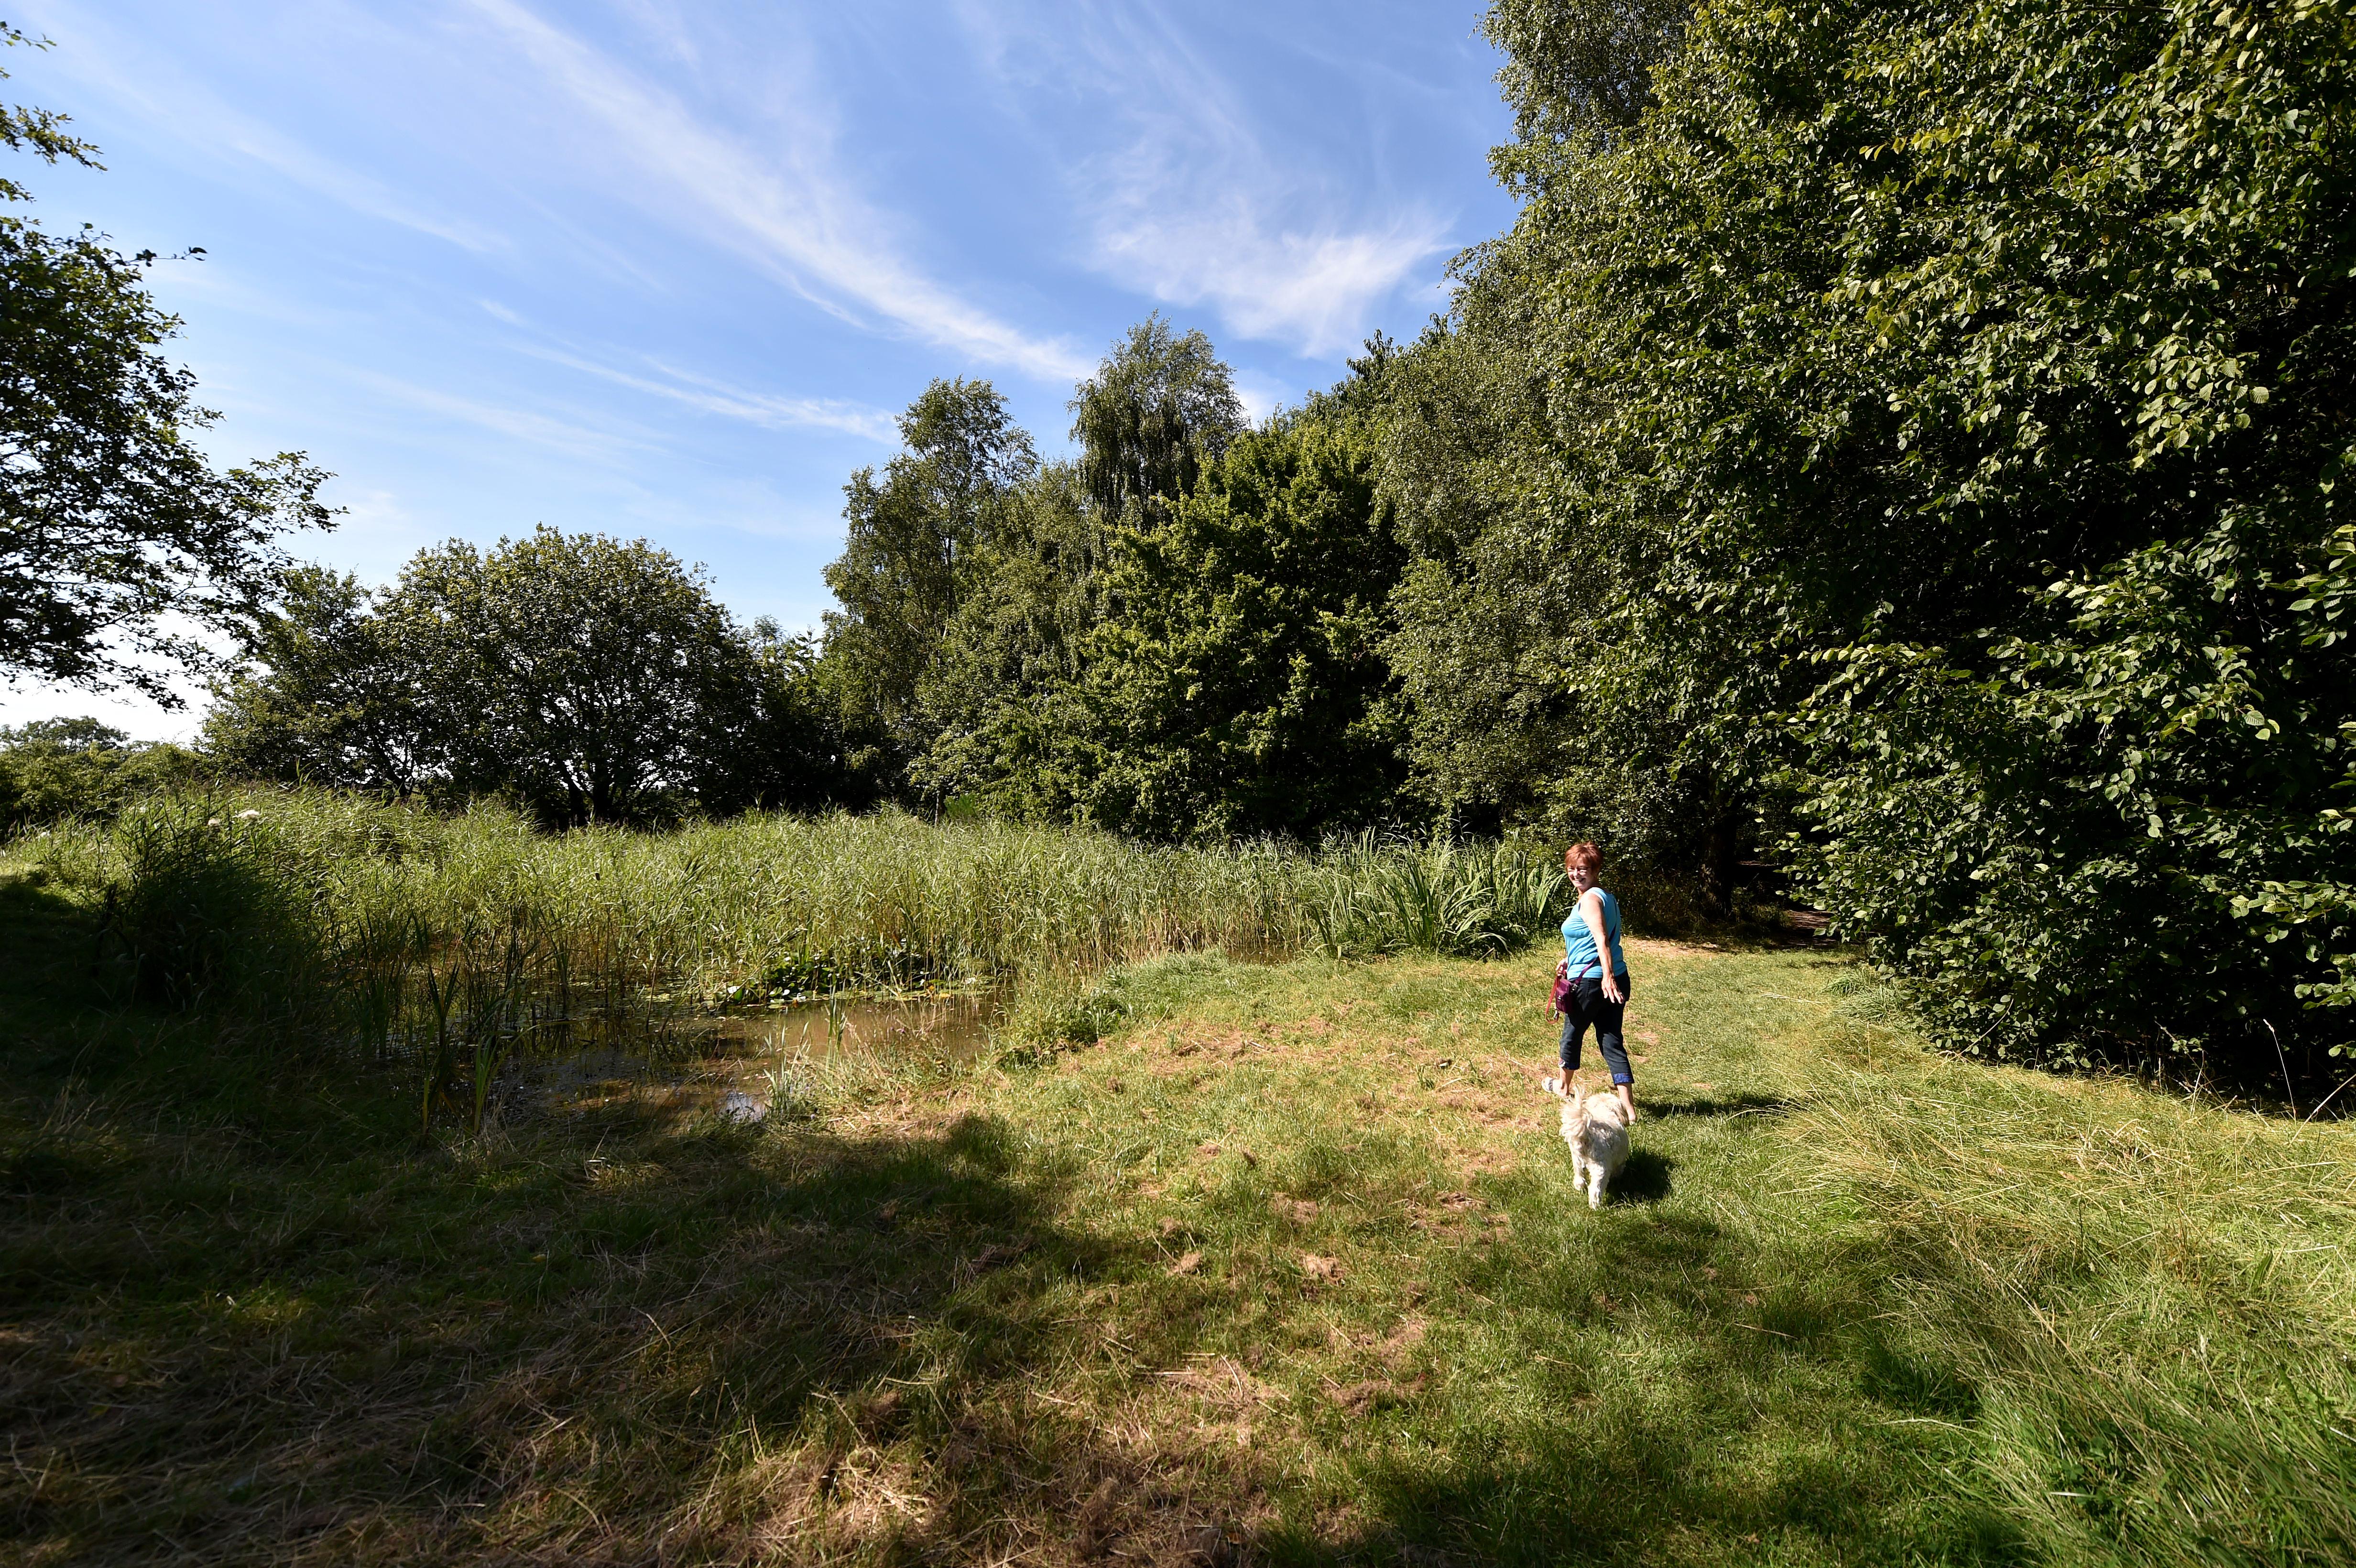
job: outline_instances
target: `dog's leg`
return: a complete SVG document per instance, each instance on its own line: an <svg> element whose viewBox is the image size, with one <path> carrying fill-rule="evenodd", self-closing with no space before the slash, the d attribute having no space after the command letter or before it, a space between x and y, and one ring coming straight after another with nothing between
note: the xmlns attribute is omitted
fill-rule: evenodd
<svg viewBox="0 0 2356 1568"><path fill-rule="evenodd" d="M1601 1161L1591 1161L1588 1163L1590 1204L1591 1210L1600 1210L1604 1200L1609 1177L1606 1167Z"/></svg>

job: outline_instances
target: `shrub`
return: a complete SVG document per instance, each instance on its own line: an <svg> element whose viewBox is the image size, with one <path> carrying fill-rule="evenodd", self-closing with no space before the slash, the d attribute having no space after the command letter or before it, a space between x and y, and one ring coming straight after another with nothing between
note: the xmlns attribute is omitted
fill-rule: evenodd
<svg viewBox="0 0 2356 1568"><path fill-rule="evenodd" d="M24 726L0 730L0 830L49 825L73 816L111 821L127 804L159 790L194 784L205 776L208 767L200 755L171 743L134 743L121 731L90 719L37 720Z"/></svg>
<svg viewBox="0 0 2356 1568"><path fill-rule="evenodd" d="M250 1012L284 1020L318 1004L321 957L311 884L291 847L253 816L241 816L202 797L160 796L124 814L112 835L120 867L104 886L102 946L120 955L135 994L145 1000L174 1008Z"/></svg>

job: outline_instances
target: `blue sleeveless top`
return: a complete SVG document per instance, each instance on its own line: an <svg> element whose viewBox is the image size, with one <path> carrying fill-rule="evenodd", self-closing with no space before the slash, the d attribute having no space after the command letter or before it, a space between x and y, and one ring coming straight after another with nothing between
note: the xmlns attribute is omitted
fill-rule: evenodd
<svg viewBox="0 0 2356 1568"><path fill-rule="evenodd" d="M1561 927L1570 978L1575 979L1601 977L1604 972L1579 902L1575 902L1572 910ZM1608 944L1612 975L1622 976L1628 974L1621 944L1622 928L1619 906L1612 894L1598 889L1601 902L1602 923Z"/></svg>

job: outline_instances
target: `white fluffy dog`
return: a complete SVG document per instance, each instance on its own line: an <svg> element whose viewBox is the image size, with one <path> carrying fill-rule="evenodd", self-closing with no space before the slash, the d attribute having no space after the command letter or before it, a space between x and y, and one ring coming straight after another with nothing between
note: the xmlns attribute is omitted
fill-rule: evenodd
<svg viewBox="0 0 2356 1568"><path fill-rule="evenodd" d="M1587 1188L1590 1208L1600 1210L1610 1184L1625 1163L1630 1152L1630 1136L1617 1096L1610 1093L1580 1093L1577 1082L1550 1077L1544 1082L1547 1090L1564 1101L1561 1111L1560 1131L1570 1150L1575 1184Z"/></svg>

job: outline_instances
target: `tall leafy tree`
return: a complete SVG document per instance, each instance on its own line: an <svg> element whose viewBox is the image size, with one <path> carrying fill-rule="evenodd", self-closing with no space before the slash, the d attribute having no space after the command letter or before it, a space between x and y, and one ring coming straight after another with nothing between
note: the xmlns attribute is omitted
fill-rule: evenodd
<svg viewBox="0 0 2356 1568"><path fill-rule="evenodd" d="M2345 4L2114 6L1994 0L1775 6L1727 0L1697 10L1652 77L1653 106L1618 136L1527 136L1503 159L1528 198L1515 230L1470 259L1461 331L1527 367L1521 486L1504 516L1437 556L1446 586L1483 592L1578 567L1589 613L1558 649L1559 718L1601 752L1665 745L1680 767L1805 813L1799 867L1845 924L1917 986L1956 1043L2035 1054L2207 1050L2254 1066L2328 1042L2351 966L2347 649L2311 619L2338 517L2334 491L2351 443L2351 26ZM1448 593L1405 607L1409 625L1444 647Z"/></svg>
<svg viewBox="0 0 2356 1568"><path fill-rule="evenodd" d="M1618 635L1622 608L1647 597L1646 557L1561 488L1568 440L1601 406L1577 381L1550 382L1544 347L1545 274L1525 235L1515 235L1470 253L1451 320L1435 324L1392 368L1383 424L1385 485L1413 556L1391 601L1396 624L1384 647L1406 696L1410 789L1457 826L1485 833L1517 825L1606 844L1615 860L1687 880L1704 905L1725 912L1759 844L1757 792L1746 788L1740 748L1716 749L1687 707L1679 656L1656 641Z"/></svg>
<svg viewBox="0 0 2356 1568"><path fill-rule="evenodd" d="M1135 327L1106 357L1095 375L1080 382L1071 401L1072 438L1081 445L1080 475L1087 495L1109 519L1189 494L1205 466L1247 423L1232 386L1232 373L1200 330L1176 336L1158 313Z"/></svg>
<svg viewBox="0 0 2356 1568"><path fill-rule="evenodd" d="M485 552L459 540L423 552L411 562L385 609L396 637L426 677L422 688L439 711L434 728L447 738L454 783L465 790L509 790L561 822L627 821L657 809L667 794L685 790L722 741L749 677L750 651L700 574L648 543L542 528Z"/></svg>
<svg viewBox="0 0 2356 1568"><path fill-rule="evenodd" d="M968 795L997 813L1033 820L1064 816L1070 805L1068 785L1055 771L1051 738L1069 727L1065 713L1083 668L1087 635L1102 617L1108 528L1080 482L1076 464L1049 464L992 513L972 560L973 572L920 693L921 724L929 740L911 776L918 789L939 796Z"/></svg>
<svg viewBox="0 0 2356 1568"><path fill-rule="evenodd" d="M431 665L401 635L402 622L379 613L378 596L352 576L316 567L299 567L285 573L273 607L244 633L241 663L217 688L205 730L207 747L226 767L257 776L407 795L446 778L458 715L441 700Z"/></svg>
<svg viewBox="0 0 2356 1568"><path fill-rule="evenodd" d="M934 381L899 419L905 449L881 470L860 469L846 487L844 550L824 573L841 608L827 616L826 655L851 724L875 737L869 768L894 781L926 740L917 711L918 693L973 571L972 557L992 513L1036 471L1036 459L1028 436L1009 420L1002 398L990 383L959 379Z"/></svg>
<svg viewBox="0 0 2356 1568"><path fill-rule="evenodd" d="M248 635L239 669L219 685L206 730L208 751L221 766L255 776L406 795L510 794L556 823L649 819L689 805L714 813L866 802L846 770L843 730L809 638L785 636L772 621L740 629L712 599L702 576L648 544L545 530L485 552L458 541L420 553L392 589L372 592L349 576L311 567L288 572L276 606Z"/></svg>
<svg viewBox="0 0 2356 1568"><path fill-rule="evenodd" d="M1526 176L1542 177L1551 161L1520 157L1525 149L1551 150L1565 143L1609 140L1634 131L1653 100L1652 69L1674 52L1694 6L1691 0L1497 0L1484 17L1483 33L1506 56L1498 80L1515 113L1516 142L1498 151L1499 172L1512 183Z"/></svg>
<svg viewBox="0 0 2356 1568"><path fill-rule="evenodd" d="M1165 521L1130 525L1114 535L1108 586L1110 612L1088 637L1087 667L1069 714L1084 726L1062 739L1076 815L1110 826L1162 838L1277 831L1306 834L1387 817L1402 772L1388 704L1392 677L1380 651L1387 600L1401 561L1387 504L1377 496L1376 443L1360 422L1301 416L1234 438L1192 493L1172 503Z"/></svg>
<svg viewBox="0 0 2356 1568"><path fill-rule="evenodd" d="M124 256L91 229L55 236L18 211L0 211L0 676L97 687L126 683L172 705L174 668L210 664L205 644L167 621L227 627L247 623L265 601L284 561L276 542L289 528L328 526L332 517L316 497L327 475L295 453L224 472L215 470L189 439L217 417L193 401L194 377L156 352L180 325L143 286L153 252ZM65 117L38 108L0 107L0 142L45 159L96 166L93 148L67 133ZM21 204L30 198L19 182L0 177L0 202ZM31 40L0 23L0 41L21 47Z"/></svg>
<svg viewBox="0 0 2356 1568"><path fill-rule="evenodd" d="M701 810L717 814L762 809L812 810L827 806L864 807L875 800L875 781L851 765L857 739L845 728L839 693L828 684L815 638L784 635L774 620L755 621L744 641L745 657L728 662L714 687L700 747L687 770L686 786Z"/></svg>

